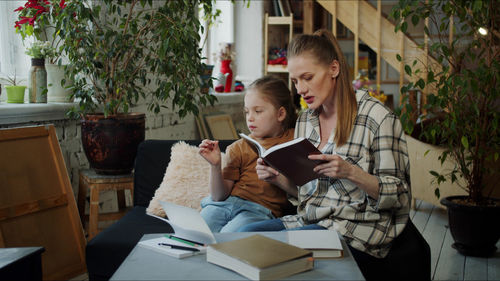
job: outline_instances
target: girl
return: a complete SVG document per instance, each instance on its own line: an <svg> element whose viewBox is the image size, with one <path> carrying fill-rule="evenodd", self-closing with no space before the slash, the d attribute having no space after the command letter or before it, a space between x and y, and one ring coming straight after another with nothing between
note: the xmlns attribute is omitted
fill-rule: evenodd
<svg viewBox="0 0 500 281"><path fill-rule="evenodd" d="M211 140L203 140L199 147L199 153L211 164L210 191L210 196L203 199L201 203L202 209L201 214L213 232L235 232L242 226L250 223L282 216L291 206L284 191L278 187L258 179L255 168L258 155L253 145L241 138L229 146L226 151L227 165L221 170L221 153L217 141ZM251 137L256 140L266 149L270 147L293 139L293 129L296 118L295 109L289 89L283 80L270 76L266 76L255 81L250 85L244 99L244 110L246 121Z"/></svg>

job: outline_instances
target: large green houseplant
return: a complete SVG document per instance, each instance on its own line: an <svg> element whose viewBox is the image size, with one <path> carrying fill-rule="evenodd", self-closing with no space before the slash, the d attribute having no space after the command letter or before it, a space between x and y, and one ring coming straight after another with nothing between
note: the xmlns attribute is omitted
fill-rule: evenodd
<svg viewBox="0 0 500 281"><path fill-rule="evenodd" d="M495 1L438 0L420 1L400 0L390 14L397 21L396 30L406 31L410 22L415 25L422 21L427 20L429 24L423 31L429 36L429 54L439 62L439 66L414 63L405 67L406 74L418 78L401 89L402 95L414 88L430 90L419 124L413 124L409 116L413 108L407 105L405 110L400 111L407 133L411 134L414 128L420 132L419 137L445 149L439 158L443 164L449 158L455 166L443 172L430 171L438 184L448 180L454 183L464 182L465 186L459 186L467 191L468 196L454 196L441 199L441 203L448 207L451 232L455 240L454 247L463 254L484 256L492 253L500 236L500 227L498 223L500 201L492 196L498 188L498 183L487 179L498 176L500 141L499 126L500 94L500 35L499 31L500 15L500 5ZM449 40L450 22L454 34L453 39ZM467 217L455 218L458 213ZM460 229L460 223L465 223L464 229ZM439 188L435 194L439 197ZM491 217L486 211L492 211Z"/></svg>
<svg viewBox="0 0 500 281"><path fill-rule="evenodd" d="M130 113L130 108L140 100L146 103L148 109L158 114L163 107L175 111L182 118L191 113L197 114L200 106L214 103L215 96L201 94L199 76L204 67L199 46L201 21L198 17L198 4L203 8L206 15L212 15L212 0L157 1L147 0L103 0L101 1L68 1L58 19L60 35L64 40L63 48L71 63L71 68L67 70L74 79L73 83L74 96L80 100L78 105L70 112L70 116L82 118L82 141L88 158L97 158L97 162L102 162L107 152L97 152L97 148L104 147L97 139L103 137L96 135L97 123L107 124L113 120L123 120L128 117L132 118L133 127L136 131L132 136L138 136L137 140L132 141L120 131L116 132L118 139L130 141L118 155L122 156L132 151L132 157L127 166L107 171L100 167L101 163L90 164L100 173L125 173L130 171L138 142L144 139L144 114ZM124 159L117 159L113 163L124 163Z"/></svg>

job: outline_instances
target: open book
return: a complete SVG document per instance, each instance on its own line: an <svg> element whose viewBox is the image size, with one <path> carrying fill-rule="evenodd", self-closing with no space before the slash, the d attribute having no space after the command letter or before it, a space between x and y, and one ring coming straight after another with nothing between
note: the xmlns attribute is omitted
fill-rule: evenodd
<svg viewBox="0 0 500 281"><path fill-rule="evenodd" d="M314 258L339 258L343 257L343 248L337 231L333 230L307 230L287 231L288 243L295 246L312 251Z"/></svg>
<svg viewBox="0 0 500 281"><path fill-rule="evenodd" d="M254 145L257 148L259 156L269 165L293 181L297 185L302 185L321 176L312 170L317 165L321 163L321 161L311 160L307 157L312 154L322 154L311 142L304 138L299 138L283 143L271 147L267 150L263 147L255 140L248 136L240 132L240 136L244 138Z"/></svg>
<svg viewBox="0 0 500 281"><path fill-rule="evenodd" d="M205 221L197 210L187 207L178 205L163 201L159 201L166 214L167 218L160 217L152 214L147 213L149 215L167 222L173 229L175 233L175 236L189 240L199 242L202 244L211 244L216 242L215 238Z"/></svg>

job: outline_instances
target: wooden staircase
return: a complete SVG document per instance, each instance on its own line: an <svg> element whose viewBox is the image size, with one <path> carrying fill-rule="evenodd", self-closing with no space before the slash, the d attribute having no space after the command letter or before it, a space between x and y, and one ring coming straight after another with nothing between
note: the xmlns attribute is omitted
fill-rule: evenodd
<svg viewBox="0 0 500 281"><path fill-rule="evenodd" d="M414 75L410 76L406 74L404 68L405 64L412 65L416 59L416 67L425 69L424 65L431 65L435 71L439 71L440 65L435 59L427 55L428 51L428 38L424 35L424 48L419 48L416 42L406 35L399 31L395 34L395 25L388 19L382 15L381 0L377 0L377 7L372 6L368 1L355 1L349 0L347 1L317 0L318 3L333 16L333 31L335 34L336 28L336 18L354 34L354 46L358 46L359 40L361 40L375 52L377 53L377 84L380 85L380 59L382 58L390 65L400 72L400 76L399 80L400 88L407 81L415 82L420 78ZM354 73L358 72L357 60L355 60ZM402 58L402 62L398 61L396 57L398 53ZM424 80L427 75L425 72L420 74ZM358 51L355 47L355 57L358 57ZM423 102L425 102L425 91L424 89Z"/></svg>

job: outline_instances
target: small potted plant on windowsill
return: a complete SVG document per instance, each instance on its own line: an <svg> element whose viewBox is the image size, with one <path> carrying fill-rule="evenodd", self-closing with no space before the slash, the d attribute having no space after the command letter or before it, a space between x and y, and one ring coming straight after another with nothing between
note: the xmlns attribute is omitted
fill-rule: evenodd
<svg viewBox="0 0 500 281"><path fill-rule="evenodd" d="M17 80L16 73L12 76L0 77L0 83L6 85L3 87L5 87L7 94L7 103L24 103L24 101L25 91L27 87L23 85L18 85L23 81L21 80Z"/></svg>
<svg viewBox="0 0 500 281"><path fill-rule="evenodd" d="M426 18L431 25L423 30L431 38L438 38L429 43L429 53L439 62L440 66L428 65L413 67L406 64L405 69L408 75L426 74L401 89L402 94L415 87L422 89L430 89L425 107L425 114L420 117L422 121L417 128L422 132L418 135L443 149L438 159L443 163L449 160L453 164L448 170L430 171L438 184L448 181L467 192L467 196L450 196L441 199L441 203L447 207L451 233L455 241L453 245L461 254L476 256L488 256L495 252L496 244L500 237L500 224L496 223L500 215L500 206L498 182L500 139L499 129L500 123L500 35L497 24L500 16L500 6L493 1L406 1L400 0L391 13L397 22L396 31L400 29L405 33L409 20L415 25ZM415 124L404 122L410 120L411 110L402 111L402 120L409 134ZM450 22L455 24L450 28L457 33L450 42L442 38L449 39ZM439 198L440 192L438 187L434 192ZM438 33L431 36L430 29Z"/></svg>

